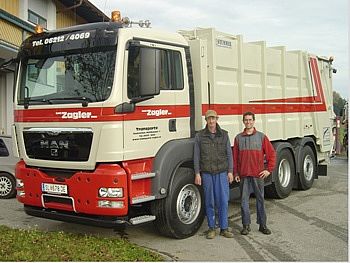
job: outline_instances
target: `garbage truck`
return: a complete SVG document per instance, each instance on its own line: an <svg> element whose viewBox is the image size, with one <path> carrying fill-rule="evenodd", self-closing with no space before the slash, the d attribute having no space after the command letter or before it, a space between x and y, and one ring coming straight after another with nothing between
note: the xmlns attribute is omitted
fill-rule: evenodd
<svg viewBox="0 0 350 263"><path fill-rule="evenodd" d="M212 28L199 28L169 32L151 28L148 21L133 22L119 16L110 21L87 24L33 34L22 43L16 60L18 64L14 106L15 121L13 129L15 151L20 159L16 167L17 198L28 215L58 220L113 228L122 225L135 225L152 221L160 234L179 239L194 235L204 221L204 202L202 189L194 183L193 157L194 135L205 126L205 113L209 108L218 112L221 127L227 130L232 144L235 135L243 130L242 113L249 111L256 113L256 127L269 137L277 153L276 169L266 181L266 193L277 198L285 198L295 189L308 190L318 176L327 174L327 165L333 144L332 77L333 72L332 59L301 51L288 51L284 46L267 47L265 42L244 42L242 36L220 32ZM232 190L239 189L232 184Z"/></svg>

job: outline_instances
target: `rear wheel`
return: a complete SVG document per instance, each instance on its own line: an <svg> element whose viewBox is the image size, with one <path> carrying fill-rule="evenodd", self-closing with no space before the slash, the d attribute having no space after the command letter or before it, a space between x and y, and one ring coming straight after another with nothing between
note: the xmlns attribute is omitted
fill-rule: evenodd
<svg viewBox="0 0 350 263"><path fill-rule="evenodd" d="M316 161L315 156L310 146L305 146L302 153L302 158L299 180L300 181L299 188L302 190L306 190L312 187L315 176L316 170Z"/></svg>
<svg viewBox="0 0 350 263"><path fill-rule="evenodd" d="M14 197L16 194L16 183L15 178L11 175L7 173L0 173L0 198L2 199L6 199Z"/></svg>
<svg viewBox="0 0 350 263"><path fill-rule="evenodd" d="M272 184L266 187L266 192L267 196L275 198L279 198L281 199L287 197L292 191L295 174L295 167L292 154L288 149L285 148L277 153L278 160L277 158L277 165L272 175Z"/></svg>
<svg viewBox="0 0 350 263"><path fill-rule="evenodd" d="M192 169L184 168L179 168L175 175L173 183L168 196L164 199L159 200L154 203L154 213L156 217L155 226L161 234L179 239L186 238L195 234L200 227L204 219L203 197L203 193L201 188L194 184L194 173Z"/></svg>

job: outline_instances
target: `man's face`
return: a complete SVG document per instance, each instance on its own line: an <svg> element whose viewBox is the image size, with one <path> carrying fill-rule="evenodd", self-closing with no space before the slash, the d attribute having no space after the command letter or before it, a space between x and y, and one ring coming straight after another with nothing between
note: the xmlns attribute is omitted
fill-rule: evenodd
<svg viewBox="0 0 350 263"><path fill-rule="evenodd" d="M250 129L254 127L255 121L253 120L253 116L249 115L246 115L243 120L243 122L245 126L246 129Z"/></svg>
<svg viewBox="0 0 350 263"><path fill-rule="evenodd" d="M211 128L215 128L217 123L217 118L215 117L209 117L206 119L209 130Z"/></svg>

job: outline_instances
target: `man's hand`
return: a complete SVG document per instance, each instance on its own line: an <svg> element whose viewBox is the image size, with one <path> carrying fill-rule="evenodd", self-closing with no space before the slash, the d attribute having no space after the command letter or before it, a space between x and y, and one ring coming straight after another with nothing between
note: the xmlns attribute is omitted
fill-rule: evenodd
<svg viewBox="0 0 350 263"><path fill-rule="evenodd" d="M201 185L201 177L199 173L195 175L195 182L193 182L197 185Z"/></svg>
<svg viewBox="0 0 350 263"><path fill-rule="evenodd" d="M240 178L239 175L235 175L234 178L235 182L240 182Z"/></svg>
<svg viewBox="0 0 350 263"><path fill-rule="evenodd" d="M234 178L233 179L233 174L229 172L228 175L228 180L230 184L232 183Z"/></svg>
<svg viewBox="0 0 350 263"><path fill-rule="evenodd" d="M270 175L270 172L266 170L263 170L263 171L259 173L259 177L264 179Z"/></svg>

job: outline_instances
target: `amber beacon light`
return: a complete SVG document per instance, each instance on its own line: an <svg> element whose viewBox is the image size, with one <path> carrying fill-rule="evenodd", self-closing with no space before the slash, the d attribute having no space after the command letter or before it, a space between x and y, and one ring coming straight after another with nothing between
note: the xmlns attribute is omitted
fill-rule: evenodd
<svg viewBox="0 0 350 263"><path fill-rule="evenodd" d="M37 33L38 34L43 32L43 27L41 25L37 24L35 27L35 33Z"/></svg>
<svg viewBox="0 0 350 263"><path fill-rule="evenodd" d="M121 22L121 16L120 11L112 11L111 18L112 21L115 22Z"/></svg>

